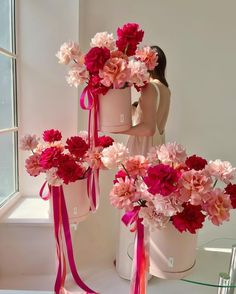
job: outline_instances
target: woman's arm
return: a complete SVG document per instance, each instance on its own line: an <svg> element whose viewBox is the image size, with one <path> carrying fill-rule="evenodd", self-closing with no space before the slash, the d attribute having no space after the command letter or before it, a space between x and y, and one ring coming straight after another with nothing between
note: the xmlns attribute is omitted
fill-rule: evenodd
<svg viewBox="0 0 236 294"><path fill-rule="evenodd" d="M132 127L128 130L120 133L129 135L140 136L153 136L155 132L156 128L156 124L157 104L156 106L157 100L157 93L155 88L150 82L142 91L141 96L139 101L141 110L142 112L142 122Z"/></svg>

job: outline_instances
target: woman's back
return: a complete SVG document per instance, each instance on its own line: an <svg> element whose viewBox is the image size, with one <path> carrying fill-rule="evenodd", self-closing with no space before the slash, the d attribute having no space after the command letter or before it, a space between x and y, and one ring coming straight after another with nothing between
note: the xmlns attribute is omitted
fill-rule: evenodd
<svg viewBox="0 0 236 294"><path fill-rule="evenodd" d="M156 119L156 130L153 136L130 136L127 143L127 147L129 148L130 155L135 155L139 154L146 155L150 148L153 146L159 145L165 143L165 127L168 115L170 102L170 90L158 80L152 80L151 83L155 87L157 100L156 105L156 116L152 119ZM142 97L139 101L138 105L133 115L133 125L136 125L142 122L142 110L145 97Z"/></svg>

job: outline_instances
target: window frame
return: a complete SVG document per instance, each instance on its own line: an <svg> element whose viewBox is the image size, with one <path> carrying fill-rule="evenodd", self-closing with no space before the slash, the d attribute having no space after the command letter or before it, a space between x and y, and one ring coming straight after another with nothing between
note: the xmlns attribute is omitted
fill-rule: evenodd
<svg viewBox="0 0 236 294"><path fill-rule="evenodd" d="M14 170L14 185L15 191L11 194L6 196L6 197L0 204L0 215L6 211L12 204L16 202L20 195L19 190L19 163L18 140L18 134L19 130L18 121L18 114L17 79L17 56L16 52L17 52L16 44L17 40L16 19L16 11L17 9L15 0L11 0L10 13L10 19L11 27L10 25L11 42L11 46L10 51L0 47L0 54L5 56L11 60L12 78L11 88L12 86L12 99L13 99L12 103L13 125L11 128L0 129L0 136L4 133L11 133L13 136L13 142L14 146L13 150Z"/></svg>

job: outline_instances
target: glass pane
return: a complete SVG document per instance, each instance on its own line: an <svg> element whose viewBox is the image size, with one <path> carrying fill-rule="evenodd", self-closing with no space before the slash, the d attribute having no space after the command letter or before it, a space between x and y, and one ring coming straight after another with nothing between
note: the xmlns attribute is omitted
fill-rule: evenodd
<svg viewBox="0 0 236 294"><path fill-rule="evenodd" d="M9 51L13 50L12 49L11 42L11 0L1 0L0 3L0 47L1 47Z"/></svg>
<svg viewBox="0 0 236 294"><path fill-rule="evenodd" d="M15 179L15 172L16 166L14 142L15 142L14 134L15 133L12 132L8 133L4 133L0 134L0 204L9 196L13 194L16 190Z"/></svg>
<svg viewBox="0 0 236 294"><path fill-rule="evenodd" d="M13 91L12 86L13 82L12 77L12 59L0 54L0 107L0 129L8 128L13 126Z"/></svg>

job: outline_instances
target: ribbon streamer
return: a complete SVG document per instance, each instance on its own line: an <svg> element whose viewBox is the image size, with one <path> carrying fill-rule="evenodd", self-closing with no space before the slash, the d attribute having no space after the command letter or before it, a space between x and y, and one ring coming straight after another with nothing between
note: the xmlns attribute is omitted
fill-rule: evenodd
<svg viewBox="0 0 236 294"><path fill-rule="evenodd" d="M80 105L82 109L89 110L88 129L88 143L90 147L92 149L96 147L98 142L98 121L99 111L98 96L91 93L91 91L88 86L86 87L85 87L80 97ZM87 186L88 194L90 201L90 207L91 211L96 211L99 205L99 193L100 195L99 186L99 170L98 170L93 169L89 171L88 176L88 182ZM87 106L86 106L85 102L87 96L88 101Z"/></svg>
<svg viewBox="0 0 236 294"><path fill-rule="evenodd" d="M136 207L131 211L126 212L122 218L122 222L127 226L128 226L134 223L136 224L135 248L135 251L133 261L133 266L131 282L130 287L130 294L146 294L146 282L147 260L147 252L145 246L145 238L144 227L142 223L142 218L139 218L139 215L140 207Z"/></svg>
<svg viewBox="0 0 236 294"><path fill-rule="evenodd" d="M43 196L43 192L47 183L45 182L40 190L40 196L45 200L49 199L48 194L52 199L53 205L54 227L54 232L56 243L56 249L58 261L58 268L54 288L55 294L65 294L70 292L66 290L64 286L66 277L66 263L64 250L63 245L63 238L62 236L64 231L64 236L69 264L73 278L77 285L88 294L97 294L99 293L94 291L85 284L79 275L77 271L74 258L72 242L68 215L63 188L62 186L52 186L48 185L49 192L47 193L46 197Z"/></svg>

